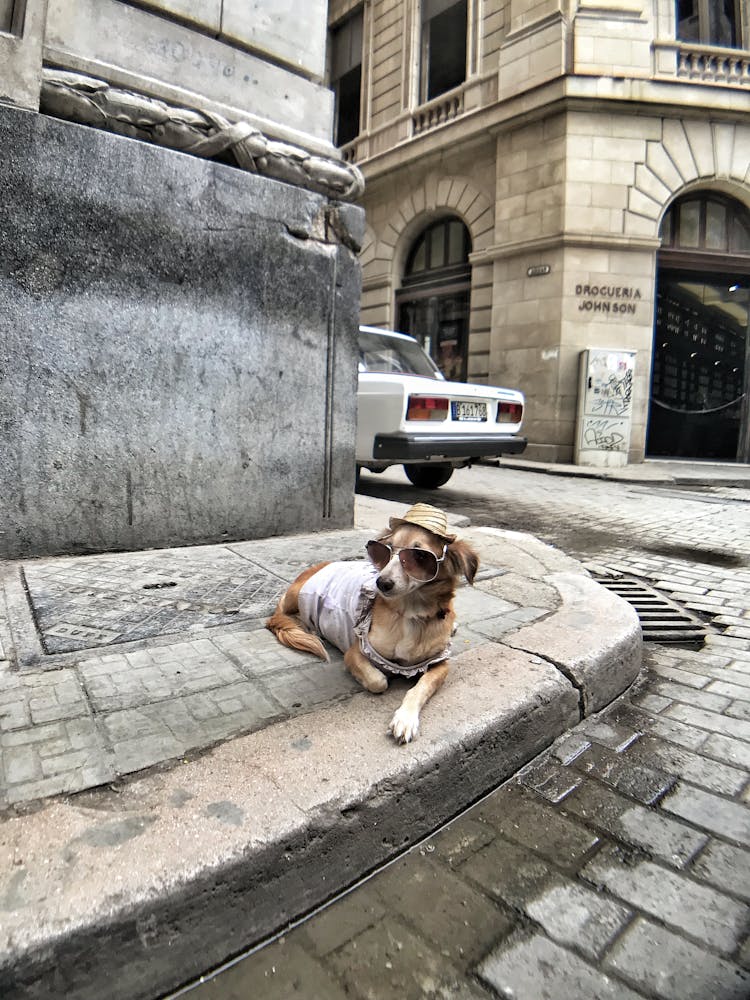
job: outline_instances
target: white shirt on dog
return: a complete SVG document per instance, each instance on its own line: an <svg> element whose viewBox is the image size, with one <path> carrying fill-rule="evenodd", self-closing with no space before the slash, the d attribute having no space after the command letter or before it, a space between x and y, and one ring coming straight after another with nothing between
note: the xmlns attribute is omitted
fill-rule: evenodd
<svg viewBox="0 0 750 1000"><path fill-rule="evenodd" d="M357 639L364 655L377 667L389 673L410 677L423 673L430 666L447 658L450 652L450 644L438 655L416 664L404 666L388 660L370 645L368 635L372 619L372 609L377 591L375 582L379 571L368 562L331 562L313 575L301 588L298 601L301 620L305 626L317 632L344 653Z"/></svg>

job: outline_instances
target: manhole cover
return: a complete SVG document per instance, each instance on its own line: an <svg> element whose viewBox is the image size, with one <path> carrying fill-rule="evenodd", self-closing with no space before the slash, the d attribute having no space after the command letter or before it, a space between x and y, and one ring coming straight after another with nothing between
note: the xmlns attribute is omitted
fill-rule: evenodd
<svg viewBox="0 0 750 1000"><path fill-rule="evenodd" d="M68 652L259 619L271 611L285 584L275 575L227 549L216 549L211 556L188 549L52 560L25 564L24 575L31 605L45 651L50 654Z"/></svg>
<svg viewBox="0 0 750 1000"><path fill-rule="evenodd" d="M641 581L633 578L623 577L613 577L593 574L597 582L624 599L633 606L640 620L644 640L663 643L702 643L708 632L707 626L698 618L675 602Z"/></svg>

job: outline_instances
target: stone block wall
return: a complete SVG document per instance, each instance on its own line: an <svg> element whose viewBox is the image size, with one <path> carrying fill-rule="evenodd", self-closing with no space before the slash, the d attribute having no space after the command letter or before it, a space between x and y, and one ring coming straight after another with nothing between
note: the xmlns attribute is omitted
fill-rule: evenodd
<svg viewBox="0 0 750 1000"><path fill-rule="evenodd" d="M359 272L354 250L362 236L362 212L305 190L225 166L18 109L0 107L0 190L13 193L0 214L0 332L4 359L0 375L0 557L169 546L350 525L353 516L354 438Z"/></svg>

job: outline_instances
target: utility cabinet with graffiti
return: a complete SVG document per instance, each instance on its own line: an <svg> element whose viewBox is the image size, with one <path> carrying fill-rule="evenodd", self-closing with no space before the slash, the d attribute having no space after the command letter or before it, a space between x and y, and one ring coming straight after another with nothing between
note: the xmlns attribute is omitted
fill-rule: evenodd
<svg viewBox="0 0 750 1000"><path fill-rule="evenodd" d="M635 352L619 350L589 349L580 353L578 404L574 460L576 464L611 467L627 465L632 415L632 398Z"/></svg>

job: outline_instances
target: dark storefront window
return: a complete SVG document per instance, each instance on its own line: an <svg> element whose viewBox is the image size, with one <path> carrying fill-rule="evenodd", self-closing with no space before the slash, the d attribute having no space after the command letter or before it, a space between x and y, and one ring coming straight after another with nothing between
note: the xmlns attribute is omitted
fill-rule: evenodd
<svg viewBox="0 0 750 1000"><path fill-rule="evenodd" d="M460 85L466 78L467 18L467 0L423 0L422 7L420 101L425 102Z"/></svg>
<svg viewBox="0 0 750 1000"><path fill-rule="evenodd" d="M335 142L337 146L343 146L357 137L360 132L360 119L362 76L362 56L363 12L359 10L331 32L331 87L334 93L335 109Z"/></svg>
<svg viewBox="0 0 750 1000"><path fill-rule="evenodd" d="M746 276L714 276L709 280L701 273L660 271L657 290L654 357L651 394L652 407L647 450L653 456L691 457L732 461L736 458L744 389L750 279Z"/></svg>
<svg viewBox="0 0 750 1000"><path fill-rule="evenodd" d="M672 205L664 218L657 281L650 413L647 440L647 454L657 456L750 461L750 349L747 342L750 337L750 213L740 204L720 194L699 193L683 197Z"/></svg>
<svg viewBox="0 0 750 1000"><path fill-rule="evenodd" d="M408 256L402 288L397 295L399 329L416 337L448 379L461 381L466 379L470 306L470 287L471 273L468 257L471 247L468 230L458 218L447 218L432 224L423 231L414 243Z"/></svg>

